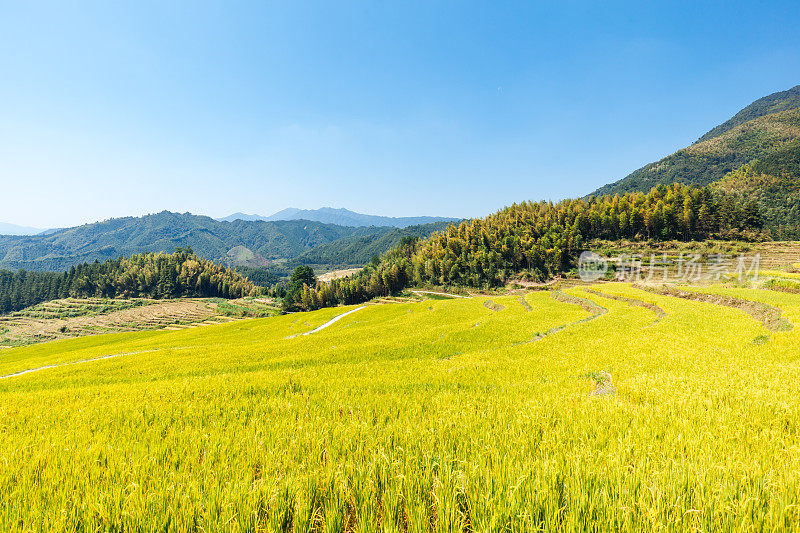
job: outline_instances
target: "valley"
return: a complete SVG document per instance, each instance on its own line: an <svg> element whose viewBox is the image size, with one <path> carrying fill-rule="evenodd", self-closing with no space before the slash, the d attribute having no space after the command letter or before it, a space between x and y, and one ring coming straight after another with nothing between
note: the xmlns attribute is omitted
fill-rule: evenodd
<svg viewBox="0 0 800 533"><path fill-rule="evenodd" d="M86 198L47 206L79 221L78 208L104 217L116 205L138 214L168 198L173 209L207 208L218 213L340 200L416 214L430 207L474 213L472 218L367 215L342 208L284 209L268 216L238 212L220 218L168 210L43 231L2 221L0 242L0 531L256 531L291 533L606 531L798 531L800 506L800 85L759 98L729 117L688 146L582 196L563 188L570 167L594 176L602 168L621 168L587 148L632 126L621 108L586 109L596 90L564 103L551 95L536 107L511 105L523 85L500 64L473 93L466 78L448 93L446 107L407 109L400 131L363 111L385 106L374 98L406 99L407 93L371 91L361 111L304 124L281 109L282 124L234 131L263 106L240 83L235 99L249 104L237 117L216 121L214 135L184 131L181 149L150 133L148 143L164 142L163 164L191 153L192 163L173 173L138 175L130 199L108 194L110 178L133 181L117 147L95 142L84 168L106 169L99 187L81 190L84 169L61 172L68 159L42 157ZM488 127L490 143L453 110L489 95L494 103L480 114L506 125ZM570 116L583 112L603 126L594 137L574 138ZM210 33L188 40L209 43L208 63L228 52ZM304 103L311 86L276 86L269 99L288 92ZM316 72L342 66L338 44L323 66L297 68ZM629 145L614 144L615 158L642 150L628 132ZM623 105L640 122L656 104ZM322 85L339 106L347 101L334 85ZM356 45L368 42L383 52L380 40L366 31ZM23 176L7 186L15 209L13 191L29 185ZM458 149L461 156L443 162L438 153ZM194 87L215 87L216 71ZM134 150L139 143L133 134L119 145ZM173 26L176 33L194 25L191 17ZM298 27L277 16L274 29ZM40 208L41 226L56 217ZM168 114L182 118L182 106L170 105ZM537 138L521 131L546 127ZM479 68L472 53L462 61Z"/></svg>
<svg viewBox="0 0 800 533"><path fill-rule="evenodd" d="M405 236L424 237L447 226L449 222L444 221L401 228L386 226L344 226L304 220L252 221L218 221L209 217L166 211L151 215L113 219L38 235L0 235L0 268L39 271L60 271L84 263L107 260L129 255L150 252L172 252L177 248L188 247L206 259L230 266L271 267L281 272L292 265L309 263L338 266L364 265L375 253L380 254L394 246Z"/></svg>

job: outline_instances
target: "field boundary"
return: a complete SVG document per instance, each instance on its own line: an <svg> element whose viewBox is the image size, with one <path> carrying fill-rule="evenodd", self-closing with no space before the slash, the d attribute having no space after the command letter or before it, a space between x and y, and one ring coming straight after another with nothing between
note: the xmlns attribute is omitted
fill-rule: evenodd
<svg viewBox="0 0 800 533"><path fill-rule="evenodd" d="M468 296L464 296L456 294L451 293L437 292L433 291L415 290L409 291L414 294L429 294L449 297L454 298L471 298Z"/></svg>
<svg viewBox="0 0 800 533"><path fill-rule="evenodd" d="M663 296L668 296L729 307L744 311L754 319L760 322L768 329L772 331L787 331L794 329L794 324L787 319L783 318L781 309L756 301L710 293L689 291L668 287L656 287L636 284L632 287Z"/></svg>
<svg viewBox="0 0 800 533"><path fill-rule="evenodd" d="M607 298L618 301L624 302L632 306L642 307L648 309L657 315L657 320L660 320L668 315L662 308L655 304L634 298L618 295L611 294L586 287L584 287L584 291L594 295Z"/></svg>
<svg viewBox="0 0 800 533"><path fill-rule="evenodd" d="M542 333L537 333L532 339L520 344L524 344L538 341L550 335L564 330L568 327L578 325L595 319L609 311L607 309L588 299L583 298L564 293L560 290L555 290L550 293L552 298L560 302L580 306L591 315L573 322L553 327Z"/></svg>

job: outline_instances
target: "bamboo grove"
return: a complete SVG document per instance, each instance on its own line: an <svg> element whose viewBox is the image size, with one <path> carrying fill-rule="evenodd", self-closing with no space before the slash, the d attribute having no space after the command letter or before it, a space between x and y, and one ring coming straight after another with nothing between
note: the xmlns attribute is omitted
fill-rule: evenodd
<svg viewBox="0 0 800 533"><path fill-rule="evenodd" d="M183 296L237 298L258 293L262 290L236 272L200 257L188 249L178 249L173 254L157 253L146 253L102 262L78 265L63 273L0 270L0 313L12 312L45 301L68 297L120 297L175 298Z"/></svg>
<svg viewBox="0 0 800 533"><path fill-rule="evenodd" d="M761 240L770 237L763 229L758 207L754 202L719 193L708 187L700 188L675 184L671 186L660 185L649 192L565 200L558 202L526 202L515 204L485 218L469 220L449 227L425 240L405 239L395 248L354 276L302 288L290 294L289 306L310 309L340 304L351 304L390 294L409 286L431 285L486 287L499 286L518 274L541 281L574 268L576 258L587 242L594 239L667 240L701 240L711 238Z"/></svg>

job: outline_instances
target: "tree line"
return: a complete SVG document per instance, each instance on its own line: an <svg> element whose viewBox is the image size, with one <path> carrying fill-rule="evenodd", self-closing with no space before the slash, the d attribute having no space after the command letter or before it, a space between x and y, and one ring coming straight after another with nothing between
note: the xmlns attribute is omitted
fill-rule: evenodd
<svg viewBox="0 0 800 533"><path fill-rule="evenodd" d="M69 271L59 273L0 270L0 313L12 312L49 300L70 297L124 297L128 298L141 297L157 299L185 297L211 297L234 298L260 294L263 290L233 270L216 264L197 255L189 248L179 249L172 254L160 253L144 253L102 262L87 263L72 267Z"/></svg>
<svg viewBox="0 0 800 533"><path fill-rule="evenodd" d="M291 281L283 300L289 309L312 309L341 304L351 304L394 293L408 286L431 285L485 287L500 286L516 275L543 280L574 268L576 259L588 241L595 239L666 240L699 240L713 238L750 241L767 239L757 204L751 200L722 194L708 187L701 188L675 184L655 187L648 193L641 192L564 200L556 203L543 201L514 204L490 216L450 226L426 239L407 238L379 259L374 260L356 275L323 283L313 282L308 278Z"/></svg>
<svg viewBox="0 0 800 533"><path fill-rule="evenodd" d="M425 239L406 234L393 249L374 259L356 275L320 284L309 266L298 267L288 282L273 285L269 293L284 300L286 310L307 310L343 304L353 304L397 292L409 286L432 285L486 287L500 286L515 277L543 280L574 268L577 257L593 239L670 240L730 239L759 240L767 238L758 204L746 195L726 194L723 190L675 185L654 187L648 194L638 192L550 202L523 202L508 207L492 215L451 225ZM14 311L47 300L68 297L131 297L168 298L187 296L235 298L259 293L263 290L239 273L197 256L191 249L179 249L173 254L149 253L73 267L68 272L54 273L0 271L0 314ZM266 276L255 283L272 281Z"/></svg>

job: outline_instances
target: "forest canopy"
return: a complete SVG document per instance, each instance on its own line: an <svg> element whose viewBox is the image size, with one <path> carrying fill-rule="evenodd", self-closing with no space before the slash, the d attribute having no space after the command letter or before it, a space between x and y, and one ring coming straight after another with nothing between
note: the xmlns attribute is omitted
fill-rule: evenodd
<svg viewBox="0 0 800 533"><path fill-rule="evenodd" d="M723 194L708 187L699 188L676 184L655 186L648 194L639 192L550 202L525 202L513 205L485 218L470 220L450 226L426 239L405 239L395 248L354 276L318 284L288 303L291 307L309 309L340 304L352 304L391 294L409 286L422 284L482 287L497 287L517 275L543 280L574 268L576 259L588 241L595 239L666 240L699 240L711 238L751 240L767 240L757 202L746 197Z"/></svg>
<svg viewBox="0 0 800 533"><path fill-rule="evenodd" d="M107 261L77 265L62 273L0 270L0 313L12 312L45 301L69 297L143 297L156 299L186 297L211 297L234 298L259 294L261 289L235 271L199 257L190 249L178 249L173 253L146 253Z"/></svg>

